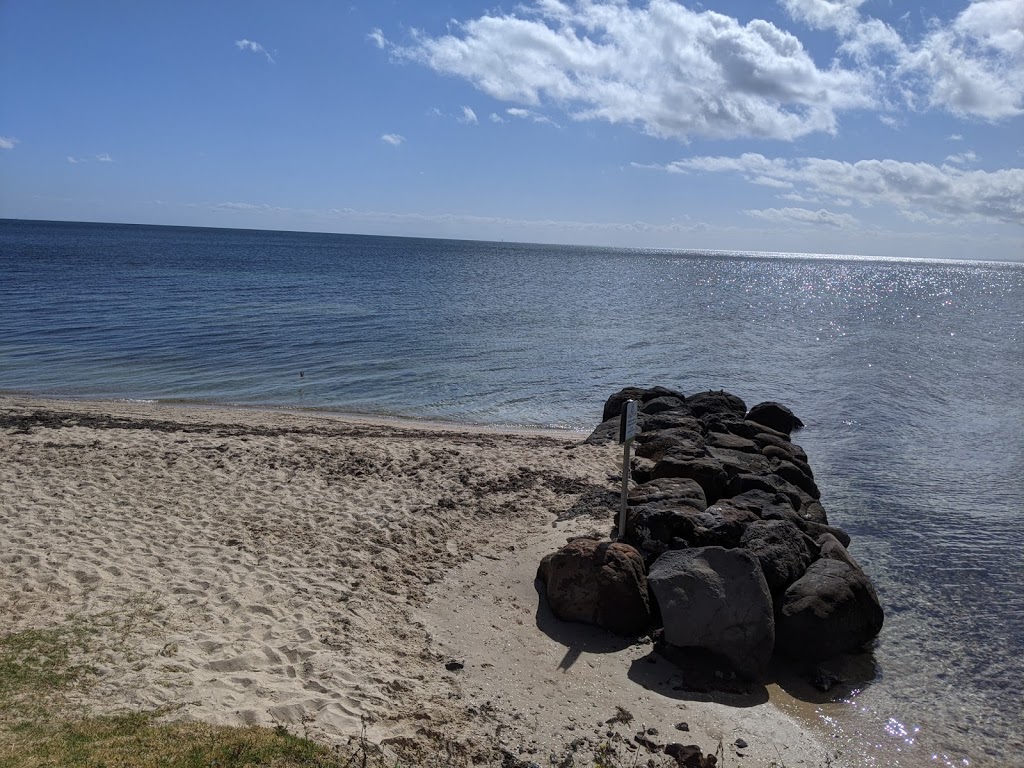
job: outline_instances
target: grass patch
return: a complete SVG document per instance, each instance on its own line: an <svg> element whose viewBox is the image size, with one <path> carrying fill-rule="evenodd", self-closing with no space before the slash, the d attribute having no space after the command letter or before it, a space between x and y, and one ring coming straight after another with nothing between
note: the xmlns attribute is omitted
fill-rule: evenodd
<svg viewBox="0 0 1024 768"><path fill-rule="evenodd" d="M0 637L0 768L41 768L45 766L68 768L238 768L257 766L288 768L386 768L382 757L365 741L344 749L332 749L291 733L284 728L226 727L197 722L159 722L162 711L92 716L73 703L68 694L86 690L94 680L93 668L86 662L95 628L80 619L74 619L52 629L32 629ZM104 629L110 617L100 617Z"/></svg>
<svg viewBox="0 0 1024 768"><path fill-rule="evenodd" d="M242 728L215 726L198 722L161 723L156 721L157 713L133 713L106 717L93 717L63 722L39 723L17 729L12 742L0 748L0 765L4 768L40 768L47 766L74 768L237 768L257 766L280 768L352 768L376 763L362 761L357 750L333 750L290 733L282 727L275 729L254 727Z"/></svg>

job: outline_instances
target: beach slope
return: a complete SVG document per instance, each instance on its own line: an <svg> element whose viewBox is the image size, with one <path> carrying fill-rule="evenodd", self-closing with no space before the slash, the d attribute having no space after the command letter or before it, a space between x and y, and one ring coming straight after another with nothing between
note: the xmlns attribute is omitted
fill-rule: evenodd
<svg viewBox="0 0 1024 768"><path fill-rule="evenodd" d="M0 403L0 635L74 620L90 626L95 683L79 693L79 704L93 713L162 708L168 718L194 718L220 724L282 725L330 744L360 734L396 747L442 737L481 757L502 749L542 765L573 752L589 755L609 745L633 762L628 741L640 729L654 729L657 740L692 743L728 756L727 765L825 765L827 749L772 703L687 697L672 689L670 664L652 657L649 645L624 642L593 628L562 624L550 616L533 582L539 558L578 532L610 530L619 448L583 445L577 435L529 434L266 411L175 407L150 404L65 402L3 396Z"/></svg>

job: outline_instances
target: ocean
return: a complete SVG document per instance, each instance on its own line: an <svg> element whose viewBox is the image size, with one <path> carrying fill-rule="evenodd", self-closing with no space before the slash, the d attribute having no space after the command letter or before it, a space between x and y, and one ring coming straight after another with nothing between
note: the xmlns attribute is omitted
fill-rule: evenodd
<svg viewBox="0 0 1024 768"><path fill-rule="evenodd" d="M831 520L852 534L852 551L875 581L887 616L864 682L835 701L818 702L818 714L845 758L866 765L1024 766L1024 404L1024 264L749 253L643 250L302 233L0 220L0 392L97 399L223 404L348 412L503 426L588 430L598 423L605 398L624 385L662 385L688 392L725 388L753 404L768 399L787 403L808 426L794 437L808 453Z"/></svg>

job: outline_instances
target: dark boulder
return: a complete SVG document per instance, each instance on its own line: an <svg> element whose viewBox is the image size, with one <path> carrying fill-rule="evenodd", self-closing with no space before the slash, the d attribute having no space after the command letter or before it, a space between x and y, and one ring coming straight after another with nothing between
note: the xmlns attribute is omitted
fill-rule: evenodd
<svg viewBox="0 0 1024 768"><path fill-rule="evenodd" d="M861 569L847 560L839 559L834 550L832 556L822 558L811 564L805 574L788 588L782 598L777 627L779 650L789 656L803 660L821 660L846 652L855 652L876 637L883 625L883 612L873 585Z"/></svg>
<svg viewBox="0 0 1024 768"><path fill-rule="evenodd" d="M704 431L702 423L694 417L687 408L680 408L653 414L644 414L645 430L667 430L681 428L690 430L698 435L702 435Z"/></svg>
<svg viewBox="0 0 1024 768"><path fill-rule="evenodd" d="M646 555L656 555L667 550L687 548L694 545L695 540L704 535L704 507L695 501L691 502L685 499L675 499L628 507L625 530L625 540ZM615 524L618 525L618 512L615 517Z"/></svg>
<svg viewBox="0 0 1024 768"><path fill-rule="evenodd" d="M705 454L705 446L704 439L698 435L685 429L668 429L644 434L644 439L637 442L635 449L636 455L657 461L669 454L682 458L699 458Z"/></svg>
<svg viewBox="0 0 1024 768"><path fill-rule="evenodd" d="M622 635L631 636L642 634L648 627L651 617L643 558L632 546L619 542L605 542L583 538L571 541L556 552L543 557L538 570L538 577L545 585L547 598L552 611L559 619L595 624Z"/></svg>
<svg viewBox="0 0 1024 768"><path fill-rule="evenodd" d="M699 536L694 536L694 546L710 546L714 545L731 548L739 545L747 526L759 520L755 511L741 504L733 504L731 499L723 499L708 507L700 520L702 529Z"/></svg>
<svg viewBox="0 0 1024 768"><path fill-rule="evenodd" d="M654 386L644 390L640 398L642 402L646 403L654 399L662 397L672 397L684 402L687 398L682 392L661 386Z"/></svg>
<svg viewBox="0 0 1024 768"><path fill-rule="evenodd" d="M667 411L673 411L687 408L682 399L675 397L666 395L643 402L640 406L640 411L644 413L653 415ZM689 415L688 411L685 412Z"/></svg>
<svg viewBox="0 0 1024 768"><path fill-rule="evenodd" d="M758 490L772 495L781 494L785 496L795 510L799 510L803 504L802 492L783 478L775 474L762 474L744 473L731 478L729 488L734 496L743 494L749 491Z"/></svg>
<svg viewBox="0 0 1024 768"><path fill-rule="evenodd" d="M750 453L708 444L705 449L707 455L716 459L722 463L730 477L742 474L770 474L772 470L770 461L760 453Z"/></svg>
<svg viewBox="0 0 1024 768"><path fill-rule="evenodd" d="M706 444L717 447L745 453L760 454L760 448L754 441L729 432L710 432L706 438Z"/></svg>
<svg viewBox="0 0 1024 768"><path fill-rule="evenodd" d="M722 418L743 419L746 413L746 405L742 399L730 393L723 391L706 391L689 396L686 400L687 406L693 415L699 418L709 414L715 414Z"/></svg>
<svg viewBox="0 0 1024 768"><path fill-rule="evenodd" d="M703 648L726 658L738 673L750 677L760 675L770 658L774 647L775 633L772 600L760 566L756 558L747 550L704 547L666 552L657 559L650 569L648 583L657 601L664 624L664 640L672 646Z"/></svg>
<svg viewBox="0 0 1024 768"><path fill-rule="evenodd" d="M790 483L803 490L814 499L819 499L821 494L810 472L803 469L795 461L781 461L776 459L771 461L772 471ZM806 467L805 462L799 462Z"/></svg>
<svg viewBox="0 0 1024 768"><path fill-rule="evenodd" d="M619 432L619 424L620 418L618 416L600 423L585 440L585 444L598 445L614 442L618 442Z"/></svg>
<svg viewBox="0 0 1024 768"><path fill-rule="evenodd" d="M706 498L702 488L695 480L688 478L658 478L633 487L628 493L628 505L635 506L669 501L684 503L688 506L702 510L707 508Z"/></svg>
<svg viewBox="0 0 1024 768"><path fill-rule="evenodd" d="M789 586L800 578L815 559L817 547L793 522L786 520L758 520L747 525L738 544L751 553L758 559L770 591L774 597L780 596Z"/></svg>
<svg viewBox="0 0 1024 768"><path fill-rule="evenodd" d="M776 402L769 401L756 404L745 417L749 420L761 424L788 435L796 429L800 429L804 426L803 422L793 414L789 408Z"/></svg>
<svg viewBox="0 0 1024 768"><path fill-rule="evenodd" d="M799 509L799 514L801 518L807 521L824 525L828 525L828 519L827 514L823 506L819 501L812 498L803 499Z"/></svg>
<svg viewBox="0 0 1024 768"><path fill-rule="evenodd" d="M787 438L772 434L762 432L755 435L751 439L758 444L763 452L770 446L781 450L790 456L801 460L807 463L807 457L806 453L801 446L791 442Z"/></svg>
<svg viewBox="0 0 1024 768"><path fill-rule="evenodd" d="M652 474L653 479L670 477L689 478L694 479L701 485L708 503L713 503L722 497L729 482L729 476L721 462L709 457L693 458L678 458L668 454L657 463Z"/></svg>
<svg viewBox="0 0 1024 768"><path fill-rule="evenodd" d="M612 419L617 419L620 417L622 404L629 400L640 400L646 391L645 389L637 387L625 387L609 397L606 401L603 409L602 422L606 422Z"/></svg>

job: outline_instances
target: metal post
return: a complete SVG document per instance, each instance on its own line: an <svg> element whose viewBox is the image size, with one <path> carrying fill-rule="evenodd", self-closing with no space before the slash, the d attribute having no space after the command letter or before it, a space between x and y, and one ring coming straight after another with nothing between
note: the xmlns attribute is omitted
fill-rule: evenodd
<svg viewBox="0 0 1024 768"><path fill-rule="evenodd" d="M624 440L624 446L622 470L622 482L618 539L625 539L626 516L628 501L628 491L630 467L630 450L632 439Z"/></svg>

